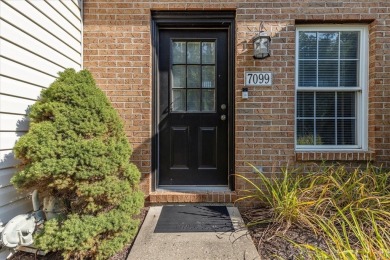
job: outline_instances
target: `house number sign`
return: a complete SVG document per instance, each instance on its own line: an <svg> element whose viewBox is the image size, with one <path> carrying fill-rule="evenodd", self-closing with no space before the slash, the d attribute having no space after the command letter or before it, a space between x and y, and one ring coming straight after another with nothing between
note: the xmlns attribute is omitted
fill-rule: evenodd
<svg viewBox="0 0 390 260"><path fill-rule="evenodd" d="M245 86L271 86L272 84L272 73L270 72L245 72Z"/></svg>

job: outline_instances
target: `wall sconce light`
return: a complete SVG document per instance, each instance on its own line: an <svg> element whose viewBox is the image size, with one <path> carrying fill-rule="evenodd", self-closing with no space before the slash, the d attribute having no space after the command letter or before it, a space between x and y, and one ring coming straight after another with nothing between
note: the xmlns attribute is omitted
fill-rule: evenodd
<svg viewBox="0 0 390 260"><path fill-rule="evenodd" d="M259 35L258 35L253 38L254 58L257 59L263 59L270 56L270 52L269 48L271 40L271 38L266 32L262 31L260 31Z"/></svg>

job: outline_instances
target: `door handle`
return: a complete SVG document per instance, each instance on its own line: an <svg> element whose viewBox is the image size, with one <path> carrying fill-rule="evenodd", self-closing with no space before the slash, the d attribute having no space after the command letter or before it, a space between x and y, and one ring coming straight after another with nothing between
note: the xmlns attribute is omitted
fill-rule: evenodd
<svg viewBox="0 0 390 260"><path fill-rule="evenodd" d="M226 119L226 115L221 115L220 119L223 121L227 120Z"/></svg>

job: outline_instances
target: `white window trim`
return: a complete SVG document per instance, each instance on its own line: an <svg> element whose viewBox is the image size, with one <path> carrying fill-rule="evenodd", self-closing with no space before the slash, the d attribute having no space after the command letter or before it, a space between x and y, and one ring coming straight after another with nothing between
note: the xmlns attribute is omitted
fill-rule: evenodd
<svg viewBox="0 0 390 260"><path fill-rule="evenodd" d="M369 50L368 25L354 24L334 24L330 25L308 24L306 25L297 25L295 38L296 42L295 57L295 91L294 136L295 150L299 152L310 151L328 151L332 152L343 151L368 151L368 90L369 86L368 77L369 70L368 57ZM297 145L297 104L298 82L298 75L299 61L298 57L299 47L299 31L312 31L316 32L321 31L359 31L360 33L359 48L360 46L359 55L360 59L359 68L359 90L356 92L358 101L356 113L357 117L357 145L347 145L343 146L339 145L323 145L319 146L311 145ZM310 88L304 87L306 88L300 88L300 91L313 91L324 90L329 91L352 90L349 88Z"/></svg>

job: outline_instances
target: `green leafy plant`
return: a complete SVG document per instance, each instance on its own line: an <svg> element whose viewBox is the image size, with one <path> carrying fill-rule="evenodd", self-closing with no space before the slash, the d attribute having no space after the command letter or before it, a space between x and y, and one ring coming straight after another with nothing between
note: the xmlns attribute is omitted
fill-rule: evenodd
<svg viewBox="0 0 390 260"><path fill-rule="evenodd" d="M372 209L390 209L388 199L390 195L389 190L389 171L385 171L371 165L369 165L363 169L361 168L348 169L342 165L331 165L320 167L318 172L307 175L311 183L304 188L313 195L317 201L317 208L322 208L323 212L327 210L331 212L337 212L339 208L343 208L351 205L355 208L359 208L363 209L367 208Z"/></svg>
<svg viewBox="0 0 390 260"><path fill-rule="evenodd" d="M308 244L294 244L298 247L313 259L343 259L347 260L354 259L381 259L385 260L390 258L389 214L388 212L382 212L381 216L385 216L387 220L380 218L370 209L363 210L354 208L353 206L348 206L342 209L336 207L338 211L332 218L327 218L317 215L314 222L326 239L328 250L324 250L316 246ZM363 214L367 215L363 220L358 218ZM364 211L357 214L355 214L359 211Z"/></svg>
<svg viewBox="0 0 390 260"><path fill-rule="evenodd" d="M300 185L306 180L303 176L298 174L294 171L291 171L287 168L282 169L282 176L279 178L275 177L269 178L252 165L251 166L258 176L259 183L254 182L242 175L237 175L246 181L251 185L252 189L242 190L246 194L239 198L236 202L243 200L254 199L259 202L264 206L271 209L274 218L272 221L281 224L286 224L286 230L293 223L301 223L306 225L312 223L308 220L306 212L315 205L316 201L313 200L308 196L300 191ZM256 224L260 222L256 220L250 224Z"/></svg>
<svg viewBox="0 0 390 260"><path fill-rule="evenodd" d="M88 71L84 70L77 73L72 69L67 69L45 90L41 92L41 97L31 108L29 115L31 124L29 132L18 140L14 149L16 157L20 160L19 171L11 180L18 189L27 190L37 189L39 193L53 196L60 200L64 208L62 217L46 221L42 232L36 236L36 246L46 251L63 251L64 259L81 259L85 258L106 259L118 251L135 236L138 224L134 217L143 205L143 195L138 189L140 174L136 166L129 161L132 151L124 132L120 118L102 91L97 88L92 76Z"/></svg>
<svg viewBox="0 0 390 260"><path fill-rule="evenodd" d="M272 219L267 220L270 225L269 231L274 224L291 226L291 223L311 228L313 233L324 239L327 248L313 244L299 243L282 235L274 234L272 235L282 237L296 246L302 254L300 258L306 259L390 259L390 184L389 180L390 172L368 164L365 168L350 168L340 165L331 165L321 164L310 172L300 172L300 168L287 171L283 168L279 178L268 178L263 174L259 173L256 181L240 176L253 187L245 192L249 195L245 195L238 200L255 199L273 212ZM262 223L265 219L252 219L252 224Z"/></svg>
<svg viewBox="0 0 390 260"><path fill-rule="evenodd" d="M311 218L313 225L326 239L327 245L329 250L325 251L315 246L307 244L303 246L308 250L314 259L390 259L390 211L389 172L368 164L364 169L360 168L348 169L344 166L339 165L321 166L319 172L310 176L311 182L306 190L310 190L317 199L317 204Z"/></svg>

